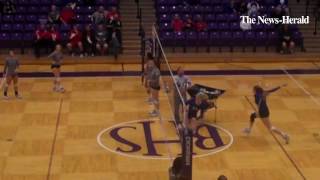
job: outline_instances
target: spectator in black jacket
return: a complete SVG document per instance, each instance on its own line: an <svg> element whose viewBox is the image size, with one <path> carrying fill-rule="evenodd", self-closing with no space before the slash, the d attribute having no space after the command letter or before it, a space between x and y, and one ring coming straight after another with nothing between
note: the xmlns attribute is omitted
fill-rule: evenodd
<svg viewBox="0 0 320 180"><path fill-rule="evenodd" d="M94 56L95 55L95 51L96 41L94 32L91 27L91 25L86 25L85 29L83 31L82 36L82 40L84 51L85 56L92 55L90 56Z"/></svg>
<svg viewBox="0 0 320 180"><path fill-rule="evenodd" d="M292 33L288 28L288 25L284 25L280 34L281 39L282 43L282 50L279 52L284 53L289 53L289 54L294 52L294 50L295 44L293 40Z"/></svg>

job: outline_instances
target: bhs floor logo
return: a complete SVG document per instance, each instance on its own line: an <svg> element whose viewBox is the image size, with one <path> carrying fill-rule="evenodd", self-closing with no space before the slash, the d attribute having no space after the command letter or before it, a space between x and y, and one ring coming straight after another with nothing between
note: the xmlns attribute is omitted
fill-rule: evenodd
<svg viewBox="0 0 320 180"><path fill-rule="evenodd" d="M139 120L137 121L132 121L119 124L110 127L100 132L97 138L98 144L103 148L109 151L120 155L145 159L168 159L173 156L177 156L181 151L181 147L179 138L177 134L174 122L170 121L164 121L164 122L148 120ZM224 150L231 146L233 142L233 137L231 133L224 129L216 125L210 124L203 124L198 130L194 136L194 157L204 157Z"/></svg>

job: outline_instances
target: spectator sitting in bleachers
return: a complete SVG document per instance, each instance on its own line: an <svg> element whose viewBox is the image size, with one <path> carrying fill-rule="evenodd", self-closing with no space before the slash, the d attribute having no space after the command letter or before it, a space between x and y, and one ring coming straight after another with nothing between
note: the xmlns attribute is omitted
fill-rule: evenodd
<svg viewBox="0 0 320 180"><path fill-rule="evenodd" d="M175 32L182 32L183 28L184 28L184 24L182 20L181 20L179 15L177 13L174 17L174 19L173 19L171 24L174 31Z"/></svg>
<svg viewBox="0 0 320 180"><path fill-rule="evenodd" d="M201 32L208 30L207 29L207 24L204 20L203 22L203 18L200 16L198 16L195 24L196 31Z"/></svg>
<svg viewBox="0 0 320 180"><path fill-rule="evenodd" d="M236 12L240 15L242 15L246 14L248 10L247 7L246 2L243 0L235 0L230 2L234 5L231 6L234 8L235 12Z"/></svg>
<svg viewBox="0 0 320 180"><path fill-rule="evenodd" d="M50 31L49 30L50 37L49 42L50 40L50 45L51 51L55 51L54 50L56 46L57 45L61 43L61 35L59 31L54 27L56 26L51 26Z"/></svg>
<svg viewBox="0 0 320 180"><path fill-rule="evenodd" d="M247 13L249 17L257 16L259 13L260 6L259 5L257 2L253 1L254 2L249 2L247 5L248 13Z"/></svg>
<svg viewBox="0 0 320 180"><path fill-rule="evenodd" d="M292 32L289 30L288 25L283 25L282 30L280 33L280 35L282 43L282 51L281 49L280 53L289 53L289 54L294 52L295 43L294 42L292 36Z"/></svg>
<svg viewBox="0 0 320 180"><path fill-rule="evenodd" d="M122 38L121 37L121 29L122 25L120 17L116 10L116 8L112 8L112 10L108 13L107 18L107 24L106 22L107 27L107 31L108 35L107 40L108 42L111 41L113 31L114 32L116 32L118 40L121 42Z"/></svg>
<svg viewBox="0 0 320 180"><path fill-rule="evenodd" d="M271 17L273 18L277 18L282 19L282 15L283 16L289 15L289 9L287 8L283 8L281 7L283 6L279 5L275 7L272 12ZM278 24L275 24L275 27L279 29L280 28L282 27Z"/></svg>
<svg viewBox="0 0 320 180"><path fill-rule="evenodd" d="M86 25L84 30L82 34L82 40L84 52L85 56L92 55L90 56L94 56L95 52L95 45L96 47L95 39L95 35L91 27L91 25Z"/></svg>
<svg viewBox="0 0 320 180"><path fill-rule="evenodd" d="M100 55L104 55L106 52L108 48L107 37L107 35L108 37L107 32L104 26L105 25L100 24L97 29L96 32L95 38L96 42L96 48Z"/></svg>
<svg viewBox="0 0 320 180"><path fill-rule="evenodd" d="M68 3L62 10L60 14L60 18L61 22L63 22L65 24L74 24L76 19L76 14L74 8L75 10L76 4L77 3Z"/></svg>
<svg viewBox="0 0 320 180"><path fill-rule="evenodd" d="M119 51L121 47L120 41L119 41L115 32L111 34L113 35L112 36L111 40L109 44L111 45L111 52L114 56L116 60L117 60L119 52Z"/></svg>
<svg viewBox="0 0 320 180"><path fill-rule="evenodd" d="M94 12L92 16L92 21L94 25L105 24L106 22L106 16L107 12L105 10L103 6L100 6L97 11Z"/></svg>
<svg viewBox="0 0 320 180"><path fill-rule="evenodd" d="M2 6L2 10L0 10L4 13L2 14L14 14L16 11L16 5L14 0L5 0Z"/></svg>
<svg viewBox="0 0 320 180"><path fill-rule="evenodd" d="M115 16L115 19L113 25L113 32L115 32L115 34L117 38L117 40L119 41L120 47L122 43L122 36L121 32L122 24L119 18L117 17L119 16Z"/></svg>
<svg viewBox="0 0 320 180"><path fill-rule="evenodd" d="M185 23L184 24L184 30L186 31L190 31L194 30L194 25L193 21L191 17L188 17Z"/></svg>
<svg viewBox="0 0 320 180"><path fill-rule="evenodd" d="M82 33L81 33L76 25L74 25L70 32L69 38L69 42L67 44L68 49L70 54L73 56L74 56L75 49L77 49L78 48L80 52L80 58L84 57L83 56L83 50L82 37Z"/></svg>
<svg viewBox="0 0 320 180"><path fill-rule="evenodd" d="M41 54L41 52L40 54L41 48L45 48L47 53L49 53L50 43L50 34L47 30L44 24L42 24L36 29L35 34L36 39L34 43L34 52L36 57L39 58Z"/></svg>
<svg viewBox="0 0 320 180"><path fill-rule="evenodd" d="M54 5L52 5L51 8L51 10L48 15L48 20L50 24L60 24L60 13L56 6Z"/></svg>
<svg viewBox="0 0 320 180"><path fill-rule="evenodd" d="M110 11L107 13L107 17L105 18L109 19L113 19L111 20L118 19L120 20L120 14L118 12L116 7L112 7Z"/></svg>

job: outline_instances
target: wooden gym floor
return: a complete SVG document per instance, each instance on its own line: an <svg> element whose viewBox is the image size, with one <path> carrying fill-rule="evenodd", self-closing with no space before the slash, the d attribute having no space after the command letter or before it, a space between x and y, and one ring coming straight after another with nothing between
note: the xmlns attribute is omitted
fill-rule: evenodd
<svg viewBox="0 0 320 180"><path fill-rule="evenodd" d="M18 100L0 101L0 180L164 180L168 179L168 170L171 160L148 159L144 158L146 146L145 137L133 132L142 132L142 128L132 124L123 124L123 126L136 126L136 131L119 131L121 135L140 145L142 149L132 154L138 157L130 157L126 155L115 154L100 146L97 141L98 134L110 127L120 127L122 123L139 120L149 120L154 121L152 125L152 137L157 140L176 139L175 129L166 121L170 120L169 105L165 94L161 92L161 104L162 122L157 118L149 118L148 113L152 107L145 102L146 96L139 77L118 76L120 77L69 77L62 80L67 92L63 94L52 93L52 83L50 78L20 78L20 88L24 99ZM232 180L299 180L305 178L309 180L317 180L320 176L320 124L319 120L320 114L320 87L318 75L260 75L235 76L231 75L219 76L192 76L192 82L228 90L219 100L217 118L217 125L225 129L232 134L234 140L230 147L211 155L195 158L193 165L193 180L214 180L222 173ZM241 130L248 125L248 119L252 109L245 96L253 102L251 89L257 82L269 88L286 82L288 86L271 95L269 101L272 122L291 136L291 141L289 145L285 145L280 137L279 144L258 119L250 136L245 136ZM260 69L278 69L282 67L289 69L317 69L319 65L314 63L258 64L184 64L187 70ZM128 65L69 65L63 67L62 71L133 71L141 69L139 65ZM157 151L169 157L179 151L179 147L176 143L175 144L157 145ZM48 66L38 65L25 65L20 68L22 72L41 72L50 70ZM104 133L102 137L102 142L109 147L116 147L117 143L108 138L109 133ZM214 111L209 111L206 116L208 124L214 124ZM230 141L223 133L219 130L223 140ZM130 150L130 146L123 145L121 149Z"/></svg>

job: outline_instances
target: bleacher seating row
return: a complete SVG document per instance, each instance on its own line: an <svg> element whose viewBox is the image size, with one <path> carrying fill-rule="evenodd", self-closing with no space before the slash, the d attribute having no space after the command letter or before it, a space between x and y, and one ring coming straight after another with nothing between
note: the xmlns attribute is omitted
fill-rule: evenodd
<svg viewBox="0 0 320 180"><path fill-rule="evenodd" d="M47 19L51 4L54 4L60 8L65 5L62 0L17 0L15 5L16 7L16 12L13 14L0 14L0 35L1 47L20 48L25 48L21 46L27 47L31 45L35 37L34 32L38 25L40 20ZM76 14L76 22L80 27L91 22L91 17L92 13L96 10L98 6L103 6L106 8L119 6L119 0L96 0L95 6L85 6L82 0L77 1L77 6L75 10ZM68 33L71 27L67 25L62 24L55 27L61 32L62 40L66 40L68 36Z"/></svg>
<svg viewBox="0 0 320 180"><path fill-rule="evenodd" d="M280 37L279 36L279 26L272 24L260 24L252 25L250 30L245 31L240 28L240 15L231 8L230 4L231 0L200 0L197 5L192 5L186 4L184 0L156 0L155 2L158 30L162 43L166 46L179 47L177 46L188 47L199 47L203 46L208 48L212 46L217 46L221 51L221 47L226 46L230 47L231 52L235 46L244 47L253 45L254 52L257 46L265 46L267 51L270 46L279 46ZM183 32L174 32L171 23L175 15L178 15L185 22L189 17L195 22L200 15L207 24L207 31L203 32L198 32L190 30ZM270 17L275 7L280 2L273 0L264 0L258 2L262 4L259 11L260 15L264 15ZM293 32L293 39L297 45L303 46L303 37L297 25L290 25L289 30Z"/></svg>

